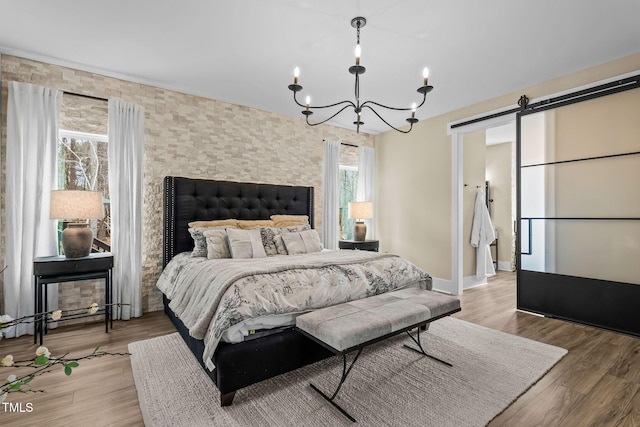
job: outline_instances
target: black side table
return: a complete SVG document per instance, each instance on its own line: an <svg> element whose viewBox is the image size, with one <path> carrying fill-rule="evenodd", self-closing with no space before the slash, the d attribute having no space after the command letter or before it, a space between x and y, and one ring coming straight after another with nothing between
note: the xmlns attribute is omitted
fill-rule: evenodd
<svg viewBox="0 0 640 427"><path fill-rule="evenodd" d="M379 249L379 240L366 240L362 241L348 240L339 240L339 249L345 249L375 251L376 253Z"/></svg>
<svg viewBox="0 0 640 427"><path fill-rule="evenodd" d="M105 332L109 331L109 321L113 328L112 309L112 281L113 255L109 253L92 253L88 256L80 258L67 258L63 256L38 257L34 259L33 268L35 280L34 307L36 313L44 313L48 312L47 303L47 284L92 279L105 278ZM38 339L41 346L43 342L43 336L46 332L46 315L34 321L34 345Z"/></svg>

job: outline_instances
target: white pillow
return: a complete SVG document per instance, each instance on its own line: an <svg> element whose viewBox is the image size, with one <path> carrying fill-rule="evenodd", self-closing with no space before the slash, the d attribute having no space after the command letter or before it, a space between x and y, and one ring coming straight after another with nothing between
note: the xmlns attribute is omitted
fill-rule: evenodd
<svg viewBox="0 0 640 427"><path fill-rule="evenodd" d="M203 233L206 240L206 255L208 259L214 259L231 258L231 254L229 249L227 237L227 228L224 227L207 228Z"/></svg>
<svg viewBox="0 0 640 427"><path fill-rule="evenodd" d="M309 253L318 252L322 250L322 246L316 230L312 229L304 231L289 233L282 233L281 236L288 254L291 255Z"/></svg>
<svg viewBox="0 0 640 427"><path fill-rule="evenodd" d="M227 234L229 242L229 246L232 258L262 258L267 257L262 242L261 234L259 228L255 228L246 230L229 228L227 230Z"/></svg>

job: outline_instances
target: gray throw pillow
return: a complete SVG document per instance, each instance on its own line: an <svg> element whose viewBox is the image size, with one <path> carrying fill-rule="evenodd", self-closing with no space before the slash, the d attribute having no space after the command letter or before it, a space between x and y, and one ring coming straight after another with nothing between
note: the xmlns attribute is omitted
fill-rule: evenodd
<svg viewBox="0 0 640 427"><path fill-rule="evenodd" d="M206 247L207 251L206 255L208 259L213 259L232 258L228 244L227 231L227 227L215 227L206 229L203 234L204 234L206 241Z"/></svg>
<svg viewBox="0 0 640 427"><path fill-rule="evenodd" d="M188 229L194 241L194 248L192 252L192 257L207 257L207 244L206 239L203 233L211 228L199 227L192 227Z"/></svg>

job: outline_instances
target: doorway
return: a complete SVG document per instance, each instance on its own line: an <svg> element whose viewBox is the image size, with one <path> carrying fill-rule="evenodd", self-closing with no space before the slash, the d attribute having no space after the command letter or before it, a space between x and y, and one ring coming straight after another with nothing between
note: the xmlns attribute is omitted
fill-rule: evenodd
<svg viewBox="0 0 640 427"><path fill-rule="evenodd" d="M478 262L478 249L471 246L470 241L474 217L479 214L476 210L478 205L476 200L480 193L484 193L484 203L480 205L486 208L491 220L496 240L488 247L492 257L488 262L488 268L495 270L514 271L515 249L515 235L514 231L515 211L515 154L516 127L514 121L502 125L465 133L462 141L463 185L462 208L463 212L462 245L462 258L463 290L487 284L488 278L493 275L476 274L476 266Z"/></svg>
<svg viewBox="0 0 640 427"><path fill-rule="evenodd" d="M498 233L498 247L491 247L492 257L496 258L497 249L497 269L513 270L515 233L512 220L515 214L514 195L515 189L514 175L515 167L515 138L515 114L506 114L501 116L450 129L452 140L452 180L452 279L449 292L457 296L467 289L487 282L475 280L475 249L470 246L471 223L477 188L482 187L489 181L489 204L489 212L493 219L500 215ZM506 150L508 159L507 172L496 170L497 165L505 167L504 160ZM487 175L487 152L490 152L489 164L491 172ZM487 150L487 140L491 143Z"/></svg>

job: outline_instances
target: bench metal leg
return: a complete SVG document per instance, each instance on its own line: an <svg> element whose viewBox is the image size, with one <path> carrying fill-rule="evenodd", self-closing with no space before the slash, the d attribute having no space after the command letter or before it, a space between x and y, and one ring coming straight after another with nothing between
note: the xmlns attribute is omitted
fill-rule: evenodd
<svg viewBox="0 0 640 427"><path fill-rule="evenodd" d="M343 371L341 379L336 389L330 398L323 392L317 388L314 384L310 383L311 388L317 392L323 397L351 421L356 423L356 420L334 401L335 398L361 353L362 353L363 348L360 348L357 353L355 357L348 368L347 367L346 353L343 353Z"/></svg>
<svg viewBox="0 0 640 427"><path fill-rule="evenodd" d="M423 348L420 341L420 331L421 327L417 327L417 339L411 335L409 331L406 331L407 335L419 346L419 350L413 347L409 346L405 344L404 347L414 351L430 358L451 367L454 366L450 363L442 360L426 353Z"/></svg>

